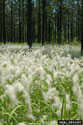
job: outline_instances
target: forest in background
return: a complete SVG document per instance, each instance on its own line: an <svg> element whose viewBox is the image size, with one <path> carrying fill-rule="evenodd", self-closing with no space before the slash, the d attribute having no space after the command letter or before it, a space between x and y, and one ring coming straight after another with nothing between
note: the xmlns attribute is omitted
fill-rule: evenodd
<svg viewBox="0 0 83 125"><path fill-rule="evenodd" d="M83 51L83 28L83 0L0 0L0 42L4 42L4 43L8 42L17 43L15 42L22 43L27 42L31 48L33 42L34 43L42 43L43 46L46 43L60 43L58 44L65 43L71 43L75 41L80 42L81 42L81 51Z"/></svg>

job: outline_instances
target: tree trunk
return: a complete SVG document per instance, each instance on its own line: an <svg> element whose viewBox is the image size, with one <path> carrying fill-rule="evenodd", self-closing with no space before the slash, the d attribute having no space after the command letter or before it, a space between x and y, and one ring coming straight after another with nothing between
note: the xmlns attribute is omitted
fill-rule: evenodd
<svg viewBox="0 0 83 125"><path fill-rule="evenodd" d="M5 45L6 43L6 38L5 25L5 0L3 0L3 16L2 14L3 20L3 41Z"/></svg>
<svg viewBox="0 0 83 125"><path fill-rule="evenodd" d="M45 10L46 4L46 0L42 0L43 10L42 23L42 47L44 45L45 41Z"/></svg>
<svg viewBox="0 0 83 125"><path fill-rule="evenodd" d="M39 4L38 17L38 43L42 42L41 41L41 18L40 5L40 0L39 0Z"/></svg>
<svg viewBox="0 0 83 125"><path fill-rule="evenodd" d="M30 49L32 46L32 35L33 37L32 32L32 0L28 0L28 1L27 5L28 3L27 8L27 42L29 46Z"/></svg>
<svg viewBox="0 0 83 125"><path fill-rule="evenodd" d="M0 42L2 42L2 0L0 0Z"/></svg>
<svg viewBox="0 0 83 125"><path fill-rule="evenodd" d="M22 0L22 41L23 43L25 41L24 36L24 32L25 34L24 29L24 22L25 24L24 19L24 0Z"/></svg>
<svg viewBox="0 0 83 125"><path fill-rule="evenodd" d="M16 37L15 39L16 35L15 37L16 28L15 30L16 26L16 22L15 18L16 19L14 14L14 44L16 41Z"/></svg>
<svg viewBox="0 0 83 125"><path fill-rule="evenodd" d="M76 38L78 38L78 23L76 19Z"/></svg>
<svg viewBox="0 0 83 125"><path fill-rule="evenodd" d="M32 18L33 24L33 30L32 28L33 32L33 41L35 44L35 15L34 4L34 0L33 2L33 12L32 16L33 20Z"/></svg>
<svg viewBox="0 0 83 125"><path fill-rule="evenodd" d="M48 41L50 44L51 40L51 27L50 16L49 18L49 25L48 32L49 30L48 37Z"/></svg>
<svg viewBox="0 0 83 125"><path fill-rule="evenodd" d="M70 21L69 10L68 13L68 43L70 43Z"/></svg>
<svg viewBox="0 0 83 125"><path fill-rule="evenodd" d="M57 14L57 44L59 40L59 14Z"/></svg>
<svg viewBox="0 0 83 125"><path fill-rule="evenodd" d="M19 0L19 43L21 43L21 0Z"/></svg>
<svg viewBox="0 0 83 125"><path fill-rule="evenodd" d="M66 35L67 30L66 27L66 23L65 21L64 30L64 42L66 42L67 34Z"/></svg>
<svg viewBox="0 0 83 125"><path fill-rule="evenodd" d="M82 19L81 23L82 21L81 28L81 54L83 54L83 0L82 1Z"/></svg>
<svg viewBox="0 0 83 125"><path fill-rule="evenodd" d="M62 41L62 0L60 0L59 7L59 11L57 17L58 15L57 26L57 41L60 45Z"/></svg>
<svg viewBox="0 0 83 125"><path fill-rule="evenodd" d="M54 34L55 38L55 43L57 38L56 36L56 32L57 26L56 20L57 16L56 18L56 12L55 15L55 36Z"/></svg>
<svg viewBox="0 0 83 125"><path fill-rule="evenodd" d="M13 5L12 0L11 1L11 42L13 42Z"/></svg>
<svg viewBox="0 0 83 125"><path fill-rule="evenodd" d="M78 37L77 35L78 38L78 42L80 39L80 24L79 26L80 18L79 20L80 14L79 9L80 9L79 5L79 1L77 2L78 8L78 13L77 17L79 18L77 18L78 22L77 20L78 26Z"/></svg>
<svg viewBox="0 0 83 125"><path fill-rule="evenodd" d="M73 24L71 20L71 43L73 40Z"/></svg>
<svg viewBox="0 0 83 125"><path fill-rule="evenodd" d="M48 21L48 15L45 9L45 28L44 26L45 30L45 39L44 39L46 43L48 40L48 35L49 37L48 32L48 26L49 28L48 24L49 26Z"/></svg>
<svg viewBox="0 0 83 125"><path fill-rule="evenodd" d="M59 36L60 34L59 39L59 44L63 43L62 42L62 0L60 0L60 32Z"/></svg>

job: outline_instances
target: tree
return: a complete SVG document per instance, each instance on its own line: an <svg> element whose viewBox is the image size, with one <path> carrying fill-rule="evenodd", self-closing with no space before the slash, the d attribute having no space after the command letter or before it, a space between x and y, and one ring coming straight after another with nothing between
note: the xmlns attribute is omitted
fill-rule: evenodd
<svg viewBox="0 0 83 125"><path fill-rule="evenodd" d="M57 22L57 41L60 45L62 41L62 0L60 0L58 4L59 10L58 9Z"/></svg>
<svg viewBox="0 0 83 125"><path fill-rule="evenodd" d="M14 20L14 27L13 25L14 29L14 44L16 41L16 17L15 6L14 7L14 14L13 12Z"/></svg>
<svg viewBox="0 0 83 125"><path fill-rule="evenodd" d="M32 27L33 39L34 44L35 42L35 2L33 0L33 2L32 6L33 4L32 9L33 7L32 14Z"/></svg>
<svg viewBox="0 0 83 125"><path fill-rule="evenodd" d="M51 40L51 20L49 15L49 22L48 33L49 31L48 36L48 41L50 44Z"/></svg>
<svg viewBox="0 0 83 125"><path fill-rule="evenodd" d="M5 45L6 43L6 33L5 29L6 31L5 26L5 0L3 0L3 4L2 5L3 9L2 13L3 23L3 41Z"/></svg>
<svg viewBox="0 0 83 125"><path fill-rule="evenodd" d="M32 46L32 0L28 0L27 5L27 42L29 46L30 49Z"/></svg>
<svg viewBox="0 0 83 125"><path fill-rule="evenodd" d="M45 12L46 4L46 0L42 0L42 12L43 10L42 19L42 47L44 45L45 41Z"/></svg>
<svg viewBox="0 0 83 125"><path fill-rule="evenodd" d="M22 41L23 43L25 39L24 38L24 32L25 34L24 29L24 22L25 24L24 19L24 0L22 0Z"/></svg>
<svg viewBox="0 0 83 125"><path fill-rule="evenodd" d="M68 43L70 43L70 12L68 8Z"/></svg>
<svg viewBox="0 0 83 125"><path fill-rule="evenodd" d="M77 38L79 42L80 38L80 24L79 26L80 18L80 8L79 1L77 1Z"/></svg>
<svg viewBox="0 0 83 125"><path fill-rule="evenodd" d="M55 24L54 28L55 26L55 30L54 37L55 35L54 39L55 37L55 43L57 40L57 36L56 38L57 34L57 19L56 8L55 9L55 13L54 18ZM56 5L56 1L55 4L54 5ZM56 7L57 6L55 6L55 7Z"/></svg>
<svg viewBox="0 0 83 125"><path fill-rule="evenodd" d="M0 42L2 42L2 0L0 0Z"/></svg>
<svg viewBox="0 0 83 125"><path fill-rule="evenodd" d="M83 54L83 0L82 0L81 4L82 2L82 20L81 23L82 21L81 32L81 54Z"/></svg>
<svg viewBox="0 0 83 125"><path fill-rule="evenodd" d="M40 0L38 0L38 7L39 5L38 14L38 43L42 42L41 41L41 18L40 5Z"/></svg>
<svg viewBox="0 0 83 125"><path fill-rule="evenodd" d="M11 1L11 42L13 42L13 4L12 0Z"/></svg>
<svg viewBox="0 0 83 125"><path fill-rule="evenodd" d="M21 41L21 0L19 0L19 44Z"/></svg>
<svg viewBox="0 0 83 125"><path fill-rule="evenodd" d="M60 34L58 35L60 35L59 38L59 43L63 42L62 41L62 0L60 0L60 29L59 27L60 31L59 30Z"/></svg>

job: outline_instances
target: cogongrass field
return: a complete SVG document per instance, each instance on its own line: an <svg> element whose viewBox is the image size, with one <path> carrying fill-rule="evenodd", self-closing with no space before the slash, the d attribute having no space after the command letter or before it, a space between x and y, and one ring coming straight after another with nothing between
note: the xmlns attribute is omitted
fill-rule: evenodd
<svg viewBox="0 0 83 125"><path fill-rule="evenodd" d="M31 51L28 50L28 46L22 45L0 45L0 125L58 125L58 120L83 120L83 58L80 54L80 46L74 46L69 45L61 46L47 46L47 45L43 47L39 46L34 46Z"/></svg>

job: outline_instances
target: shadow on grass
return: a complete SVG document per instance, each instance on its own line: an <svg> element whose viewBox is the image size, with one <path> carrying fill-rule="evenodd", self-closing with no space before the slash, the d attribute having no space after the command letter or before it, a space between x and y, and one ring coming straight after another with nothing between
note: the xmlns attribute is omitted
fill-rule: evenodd
<svg viewBox="0 0 83 125"><path fill-rule="evenodd" d="M81 58L82 56L80 51L77 51L71 50L67 53L67 51L63 51L65 52L62 54L63 58L65 56L66 58L68 53L69 55L70 54L72 59L77 58Z"/></svg>
<svg viewBox="0 0 83 125"><path fill-rule="evenodd" d="M81 52L79 51L75 51L71 50L70 53L72 59L76 58L80 58L81 56Z"/></svg>

